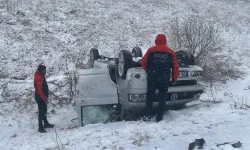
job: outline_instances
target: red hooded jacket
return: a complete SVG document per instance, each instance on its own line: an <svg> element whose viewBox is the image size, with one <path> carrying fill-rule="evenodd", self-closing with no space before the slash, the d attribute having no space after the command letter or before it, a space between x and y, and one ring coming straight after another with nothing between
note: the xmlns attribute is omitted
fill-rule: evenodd
<svg viewBox="0 0 250 150"><path fill-rule="evenodd" d="M40 98L45 102L47 103L49 101L47 100L48 94L48 88L47 83L44 77L41 73L37 72L34 75L34 83L36 91L35 93L35 97L39 97Z"/></svg>
<svg viewBox="0 0 250 150"><path fill-rule="evenodd" d="M142 62L142 66L146 72L147 70L147 63L149 55L154 52L165 52L172 55L173 61L172 59L173 63L173 74L172 79L174 82L177 81L178 76L179 72L179 67L177 59L174 51L166 46L167 40L165 35L164 34L161 34L157 35L155 42L156 45L148 49L148 50L144 56L143 55Z"/></svg>

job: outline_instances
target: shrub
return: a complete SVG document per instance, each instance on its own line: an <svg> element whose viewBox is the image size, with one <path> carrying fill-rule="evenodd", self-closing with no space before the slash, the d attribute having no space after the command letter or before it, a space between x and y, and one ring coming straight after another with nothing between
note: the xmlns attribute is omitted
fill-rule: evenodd
<svg viewBox="0 0 250 150"><path fill-rule="evenodd" d="M183 50L190 51L195 57L195 64L201 66L204 70L204 80L211 82L224 82L230 79L237 79L243 77L244 73L239 69L240 63L235 60L229 52L227 54L224 48L224 41L220 34L219 28L215 26L215 24L211 22L206 21L203 17L199 16L191 16L184 19L180 19L176 18L177 19L172 20L169 26L169 45L175 50Z"/></svg>

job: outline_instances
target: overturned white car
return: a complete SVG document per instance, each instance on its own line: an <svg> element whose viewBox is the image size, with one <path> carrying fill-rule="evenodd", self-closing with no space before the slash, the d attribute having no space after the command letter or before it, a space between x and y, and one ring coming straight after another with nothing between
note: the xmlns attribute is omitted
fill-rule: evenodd
<svg viewBox="0 0 250 150"><path fill-rule="evenodd" d="M145 107L147 86L146 72L144 70L141 66L142 51L139 47L135 47L132 52L125 50L120 51L118 58L110 58L100 55L97 49L91 49L90 54L90 68L79 70L79 81L78 87L79 93L75 99L75 104L78 116L78 122L80 126L93 123L121 120L128 120L133 118L133 112L135 111L141 110ZM198 81L202 76L202 68L194 65L194 58L191 53L184 51L178 51L176 54L179 64L179 76L176 85L169 84L168 97L166 100L166 106L182 106L191 101L198 100L203 91L203 86L199 85ZM157 98L156 96L154 106L157 102Z"/></svg>

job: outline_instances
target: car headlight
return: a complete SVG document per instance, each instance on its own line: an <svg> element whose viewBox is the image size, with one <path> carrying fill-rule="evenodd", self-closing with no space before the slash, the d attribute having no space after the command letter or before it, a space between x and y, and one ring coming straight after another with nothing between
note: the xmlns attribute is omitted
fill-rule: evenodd
<svg viewBox="0 0 250 150"><path fill-rule="evenodd" d="M142 102L146 101L146 95L144 94L129 94L129 101L132 102Z"/></svg>

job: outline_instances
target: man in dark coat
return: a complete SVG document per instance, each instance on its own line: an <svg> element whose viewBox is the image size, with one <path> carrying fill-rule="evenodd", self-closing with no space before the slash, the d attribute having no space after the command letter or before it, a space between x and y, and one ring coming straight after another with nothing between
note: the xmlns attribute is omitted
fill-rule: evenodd
<svg viewBox="0 0 250 150"><path fill-rule="evenodd" d="M46 72L46 66L42 64L41 63L38 67L37 72L35 72L34 77L35 95L35 99L38 105L39 114L38 118L39 126L38 132L43 133L47 132L46 131L45 128L53 128L54 126L54 125L49 123L46 116L47 112L48 96L49 93L48 86L47 82L45 78Z"/></svg>
<svg viewBox="0 0 250 150"><path fill-rule="evenodd" d="M155 43L156 45L148 49L142 60L142 66L146 72L147 74L147 91L146 112L146 116L144 120L150 120L150 115L152 110L153 100L155 99L156 91L157 89L158 91L159 97L158 102L159 100L159 107L158 107L156 120L157 122L162 120L163 118L166 101L170 79L171 73L172 71L172 84L174 85L176 82L178 77L179 71L179 67L178 62L176 58L175 52L173 50L166 46L167 42L166 36L163 34L159 34L156 38Z"/></svg>

